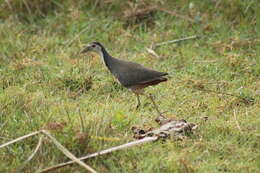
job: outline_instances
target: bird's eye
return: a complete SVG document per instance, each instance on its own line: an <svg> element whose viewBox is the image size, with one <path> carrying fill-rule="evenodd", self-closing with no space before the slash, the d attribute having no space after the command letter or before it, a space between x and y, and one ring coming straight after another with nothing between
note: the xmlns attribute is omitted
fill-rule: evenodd
<svg viewBox="0 0 260 173"><path fill-rule="evenodd" d="M93 48L97 47L95 46L97 45L92 45Z"/></svg>

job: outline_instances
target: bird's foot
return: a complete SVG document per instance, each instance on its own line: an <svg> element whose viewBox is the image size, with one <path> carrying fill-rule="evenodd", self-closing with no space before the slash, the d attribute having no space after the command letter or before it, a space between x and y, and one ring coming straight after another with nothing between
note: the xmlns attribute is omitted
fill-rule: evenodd
<svg viewBox="0 0 260 173"><path fill-rule="evenodd" d="M135 109L138 110L140 108L141 104L137 103L139 104L137 104Z"/></svg>

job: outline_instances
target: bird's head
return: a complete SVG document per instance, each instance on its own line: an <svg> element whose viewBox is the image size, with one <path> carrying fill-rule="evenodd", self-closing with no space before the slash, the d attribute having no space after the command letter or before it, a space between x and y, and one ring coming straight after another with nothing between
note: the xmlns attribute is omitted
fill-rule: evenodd
<svg viewBox="0 0 260 173"><path fill-rule="evenodd" d="M80 53L82 53L91 52L92 51L100 54L102 51L103 46L98 42L91 42L93 43L89 43Z"/></svg>

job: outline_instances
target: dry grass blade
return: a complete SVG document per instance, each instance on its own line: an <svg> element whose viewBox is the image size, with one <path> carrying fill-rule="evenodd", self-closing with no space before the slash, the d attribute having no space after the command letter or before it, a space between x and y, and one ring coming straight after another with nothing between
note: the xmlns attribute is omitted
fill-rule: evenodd
<svg viewBox="0 0 260 173"><path fill-rule="evenodd" d="M157 9L164 12L173 16L178 17L182 19L186 20L190 22L194 22L195 21L191 18L190 17L178 14L176 11L171 11L164 8L158 7Z"/></svg>
<svg viewBox="0 0 260 173"><path fill-rule="evenodd" d="M241 128L237 120L236 114L236 110L234 110L234 114L233 112L235 122L237 127L238 128L240 132L242 132Z"/></svg>
<svg viewBox="0 0 260 173"><path fill-rule="evenodd" d="M230 96L235 97L244 101L244 102L250 104L248 103L253 103L255 99L251 97L247 97L239 95L231 94L232 93L227 93L219 91L210 90L210 89L201 88L193 87L196 89L206 92L211 92L217 94L227 95Z"/></svg>
<svg viewBox="0 0 260 173"><path fill-rule="evenodd" d="M157 140L159 138L156 136L152 137L147 137L140 140L135 141L131 142L118 146L103 150L86 156L79 158L79 160L84 160L95 157L109 153L115 151L120 150L131 147L145 143ZM55 170L56 169L70 165L76 162L74 161L70 161L68 162L59 164L52 167L47 168L40 171L39 173L44 173Z"/></svg>
<svg viewBox="0 0 260 173"><path fill-rule="evenodd" d="M75 40L79 38L80 34L81 35L89 29L89 28L87 25L85 28L81 30L78 34L71 39L66 41L63 43L65 47L67 47L71 45Z"/></svg>
<svg viewBox="0 0 260 173"><path fill-rule="evenodd" d="M37 132L33 132L29 134L25 135L15 139L4 144L0 145L0 148L2 148L9 145L19 141L27 138L35 135L41 132L42 131L35 131Z"/></svg>
<svg viewBox="0 0 260 173"><path fill-rule="evenodd" d="M79 107L77 112L79 113L80 123L82 131L83 132L85 132L86 129L85 126L82 114L81 115L81 111Z"/></svg>
<svg viewBox="0 0 260 173"><path fill-rule="evenodd" d="M94 169L87 165L79 159L76 157L68 150L53 137L48 131L44 130L42 130L43 133L51 139L53 143L57 146L60 151L61 151L69 158L83 167L87 170L91 172L92 173L97 173Z"/></svg>
<svg viewBox="0 0 260 173"><path fill-rule="evenodd" d="M6 4L7 4L8 8L12 10L13 9L11 4L10 4L9 0L5 0Z"/></svg>
<svg viewBox="0 0 260 173"><path fill-rule="evenodd" d="M40 136L38 143L34 151L33 152L28 158L16 172L21 172L24 167L31 161L36 154L40 148L42 144L42 142L43 136Z"/></svg>

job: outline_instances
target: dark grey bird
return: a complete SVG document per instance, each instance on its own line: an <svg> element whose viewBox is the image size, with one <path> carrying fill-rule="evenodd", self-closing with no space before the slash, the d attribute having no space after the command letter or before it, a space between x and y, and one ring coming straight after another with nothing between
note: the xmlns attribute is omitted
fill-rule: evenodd
<svg viewBox="0 0 260 173"><path fill-rule="evenodd" d="M161 114L151 94L147 95L144 92L144 88L145 88L149 86L160 84L159 83L167 81L166 75L169 73L156 71L145 67L139 64L119 59L112 57L107 51L103 45L98 42L93 42L89 44L81 51L81 53L85 53L91 51L98 53L101 57L104 63L109 70L118 80L122 85L133 92L137 97L137 108L141 105L139 95L144 95L148 97L152 102L155 108L159 115L161 115Z"/></svg>

